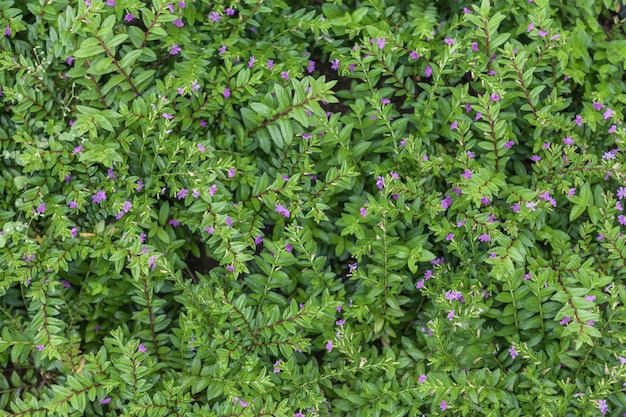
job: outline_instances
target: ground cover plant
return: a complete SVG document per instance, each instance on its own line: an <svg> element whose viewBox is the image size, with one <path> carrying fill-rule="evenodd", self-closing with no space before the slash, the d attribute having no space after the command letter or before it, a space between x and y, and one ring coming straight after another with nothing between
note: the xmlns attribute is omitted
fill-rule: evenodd
<svg viewBox="0 0 626 417"><path fill-rule="evenodd" d="M496 2L369 0L304 1L8 0L0 1L0 365L0 416L422 416L621 415L626 413L625 279L626 173L624 169L625 31L612 1L580 2L500 0Z"/></svg>

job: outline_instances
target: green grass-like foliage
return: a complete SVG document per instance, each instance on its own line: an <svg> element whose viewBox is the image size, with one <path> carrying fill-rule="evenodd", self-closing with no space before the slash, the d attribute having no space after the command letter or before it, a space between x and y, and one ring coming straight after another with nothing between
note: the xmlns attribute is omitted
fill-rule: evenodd
<svg viewBox="0 0 626 417"><path fill-rule="evenodd" d="M527 416L622 415L626 410L625 290L626 160L624 125L626 38L612 1L502 0L494 2L375 0L314 1L250 0L165 2L161 0L0 0L0 322L0 416Z"/></svg>

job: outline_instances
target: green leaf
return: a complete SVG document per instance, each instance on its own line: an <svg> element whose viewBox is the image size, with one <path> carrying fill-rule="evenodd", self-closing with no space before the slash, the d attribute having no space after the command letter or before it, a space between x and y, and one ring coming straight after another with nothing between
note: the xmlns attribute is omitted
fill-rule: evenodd
<svg viewBox="0 0 626 417"><path fill-rule="evenodd" d="M169 216L169 213L170 205L168 201L164 201L161 205L159 210L158 219L160 225L165 225Z"/></svg>

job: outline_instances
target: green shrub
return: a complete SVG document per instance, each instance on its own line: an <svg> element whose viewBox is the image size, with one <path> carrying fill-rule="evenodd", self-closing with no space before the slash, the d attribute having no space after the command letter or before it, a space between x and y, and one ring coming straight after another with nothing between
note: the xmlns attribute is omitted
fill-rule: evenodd
<svg viewBox="0 0 626 417"><path fill-rule="evenodd" d="M623 114L626 43L623 24L612 20L613 2L504 1L480 3L387 0L291 2L272 0L162 2L131 0L0 1L1 164L0 198L0 304L0 415L252 416L589 415L626 413L625 248L623 233L626 193Z"/></svg>

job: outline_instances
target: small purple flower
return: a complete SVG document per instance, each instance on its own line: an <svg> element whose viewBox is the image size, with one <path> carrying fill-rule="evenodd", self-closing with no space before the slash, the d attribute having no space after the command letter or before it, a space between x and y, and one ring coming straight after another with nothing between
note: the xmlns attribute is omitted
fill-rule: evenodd
<svg viewBox="0 0 626 417"><path fill-rule="evenodd" d="M203 144L199 143L197 145L198 150L202 153L206 152L205 151L205 146L204 148Z"/></svg>
<svg viewBox="0 0 626 417"><path fill-rule="evenodd" d="M333 344L332 340L329 340L326 344L326 348L329 353L331 352L333 348Z"/></svg>
<svg viewBox="0 0 626 417"><path fill-rule="evenodd" d="M226 219L226 224L228 227L232 226L232 224L233 222L231 217L229 216L227 216Z"/></svg>
<svg viewBox="0 0 626 417"><path fill-rule="evenodd" d="M571 145L575 142L574 141L570 136L566 136L563 140L563 143L566 145Z"/></svg>
<svg viewBox="0 0 626 417"><path fill-rule="evenodd" d="M426 270L424 276L425 279L427 280L431 278L432 276L432 270Z"/></svg>
<svg viewBox="0 0 626 417"><path fill-rule="evenodd" d="M229 16L231 16L235 14L235 10L234 9L229 7L225 9L225 13Z"/></svg>
<svg viewBox="0 0 626 417"><path fill-rule="evenodd" d="M612 109L608 108L607 109L603 114L603 119L606 120L613 116L615 113Z"/></svg>
<svg viewBox="0 0 626 417"><path fill-rule="evenodd" d="M127 22L131 22L137 17L133 14L131 13L129 13L125 15L124 20Z"/></svg>
<svg viewBox="0 0 626 417"><path fill-rule="evenodd" d="M514 359L518 356L518 352L515 350L515 346L513 344L509 350L510 355L512 359Z"/></svg>
<svg viewBox="0 0 626 417"><path fill-rule="evenodd" d="M215 231L215 228L213 227L207 227L204 229L208 234L212 235Z"/></svg>
<svg viewBox="0 0 626 417"><path fill-rule="evenodd" d="M170 48L170 55L175 55L179 54L182 50L182 49L180 46L176 45L172 45Z"/></svg>
<svg viewBox="0 0 626 417"><path fill-rule="evenodd" d="M167 113L163 113L162 116L164 118L167 120L171 120L175 117L172 115Z"/></svg>
<svg viewBox="0 0 626 417"><path fill-rule="evenodd" d="M192 193L192 197L197 199L200 195L200 191L194 188Z"/></svg>
<svg viewBox="0 0 626 417"><path fill-rule="evenodd" d="M360 209L360 213L363 218L366 218L367 216L367 211L365 207L361 207Z"/></svg>
<svg viewBox="0 0 626 417"><path fill-rule="evenodd" d="M231 92L229 88L224 88L223 94L224 98L228 99L231 95Z"/></svg>
<svg viewBox="0 0 626 417"><path fill-rule="evenodd" d="M310 75L315 69L315 61L313 60L309 60L309 65L307 67L307 71Z"/></svg>
<svg viewBox="0 0 626 417"><path fill-rule="evenodd" d="M475 116L475 121L477 121L481 119L482 118L482 114L481 112L477 112Z"/></svg>
<svg viewBox="0 0 626 417"><path fill-rule="evenodd" d="M377 188L382 190L384 187L384 177L380 176L378 177L376 182Z"/></svg>
<svg viewBox="0 0 626 417"><path fill-rule="evenodd" d="M501 98L501 96L495 93L490 96L490 100L493 102L496 102L500 100Z"/></svg>
<svg viewBox="0 0 626 417"><path fill-rule="evenodd" d="M284 80L288 80L289 79L289 75L288 72L283 71L282 73L281 71L281 76Z"/></svg>
<svg viewBox="0 0 626 417"><path fill-rule="evenodd" d="M412 59L416 60L419 59L419 54L415 51L411 51L409 55L411 59Z"/></svg>
<svg viewBox="0 0 626 417"><path fill-rule="evenodd" d="M180 226L180 222L176 221L178 220L172 219L168 221L168 224L173 226L175 228L179 226Z"/></svg>
<svg viewBox="0 0 626 417"><path fill-rule="evenodd" d="M138 185L137 192L141 192L144 185L142 181L140 180L138 181L137 182L137 187Z"/></svg>
<svg viewBox="0 0 626 417"><path fill-rule="evenodd" d="M275 211L280 214L282 214L285 218L289 218L290 216L290 212L285 206L278 204L276 204L275 207Z"/></svg>
<svg viewBox="0 0 626 417"><path fill-rule="evenodd" d="M234 272L234 266L232 265L228 265L227 267L226 265L226 269L230 272Z"/></svg>
<svg viewBox="0 0 626 417"><path fill-rule="evenodd" d="M598 111L604 108L606 106L602 103L598 102L593 102L593 106L596 111Z"/></svg>
<svg viewBox="0 0 626 417"><path fill-rule="evenodd" d="M82 151L83 149L82 145L78 145L80 146L75 147L72 152L72 155L76 154Z"/></svg>
<svg viewBox="0 0 626 417"><path fill-rule="evenodd" d="M221 15L218 12L212 11L208 16L210 20L211 20L216 23L217 21L218 23L221 19Z"/></svg>
<svg viewBox="0 0 626 417"><path fill-rule="evenodd" d="M429 65L427 65L424 70L424 73L426 77L431 77L432 73L432 67Z"/></svg>
<svg viewBox="0 0 626 417"><path fill-rule="evenodd" d="M445 239L448 241L450 241L454 239L455 235L453 233L449 233L446 237Z"/></svg>
<svg viewBox="0 0 626 417"><path fill-rule="evenodd" d="M614 124L608 129L608 133L614 133L616 130L617 126Z"/></svg>
<svg viewBox="0 0 626 417"><path fill-rule="evenodd" d="M75 227L73 227L70 231L72 238L76 238L77 234L77 230L79 230Z"/></svg>
<svg viewBox="0 0 626 417"><path fill-rule="evenodd" d="M228 176L229 178L233 178L234 177L236 173L236 169L235 168L231 168L228 172Z"/></svg>
<svg viewBox="0 0 626 417"><path fill-rule="evenodd" d="M248 67L251 68L253 67L256 61L256 58L254 56L250 56L248 63Z"/></svg>
<svg viewBox="0 0 626 417"><path fill-rule="evenodd" d="M151 255L148 261L148 263L149 267L154 270L155 268L156 270L156 264L157 256L155 255Z"/></svg>
<svg viewBox="0 0 626 417"><path fill-rule="evenodd" d="M532 278L530 277L532 277L530 273L526 273L524 276L524 280L528 280Z"/></svg>
<svg viewBox="0 0 626 417"><path fill-rule="evenodd" d="M291 253L293 250L293 246L291 244L287 243L285 247L286 251Z"/></svg>
<svg viewBox="0 0 626 417"><path fill-rule="evenodd" d="M489 242L491 239L489 234L481 234L478 239L479 241L484 242Z"/></svg>
<svg viewBox="0 0 626 417"><path fill-rule="evenodd" d="M421 280L417 282L416 287L416 289L420 289L424 287L425 281L426 280L422 279Z"/></svg>
<svg viewBox="0 0 626 417"><path fill-rule="evenodd" d="M461 176L467 179L471 179L472 178L472 174L471 170L467 169L465 169L463 174L461 174Z"/></svg>
<svg viewBox="0 0 626 417"><path fill-rule="evenodd" d="M219 50L219 54L222 55L226 52L227 48L227 46L226 45L222 45Z"/></svg>
<svg viewBox="0 0 626 417"><path fill-rule="evenodd" d="M509 149L513 147L515 143L514 141L507 141L506 143L505 141L504 148L505 148Z"/></svg>
<svg viewBox="0 0 626 417"><path fill-rule="evenodd" d="M331 67L333 70L338 71L339 69L340 64L340 60L337 58L331 61Z"/></svg>
<svg viewBox="0 0 626 417"><path fill-rule="evenodd" d="M440 407L442 411L445 411L447 408L447 404L445 400L442 400L440 404Z"/></svg>
<svg viewBox="0 0 626 417"><path fill-rule="evenodd" d="M509 208L511 208L513 212L518 213L520 211L520 207L519 203L515 203Z"/></svg>
<svg viewBox="0 0 626 417"><path fill-rule="evenodd" d="M626 216L622 215L619 215L618 218L618 222L622 225L626 225Z"/></svg>
<svg viewBox="0 0 626 417"><path fill-rule="evenodd" d="M44 203L42 203L37 207L36 212L40 214L41 214L45 213L46 209L46 204Z"/></svg>
<svg viewBox="0 0 626 417"><path fill-rule="evenodd" d="M262 244L263 240L263 237L260 235L259 235L255 237L254 241L255 245L259 245Z"/></svg>
<svg viewBox="0 0 626 417"><path fill-rule="evenodd" d="M572 319L570 317L566 317L562 319L559 323L561 325L565 325L569 323Z"/></svg>
<svg viewBox="0 0 626 417"><path fill-rule="evenodd" d="M598 408L602 415L606 415L608 408L608 406L606 400L602 399L598 400L597 399L597 404Z"/></svg>
<svg viewBox="0 0 626 417"><path fill-rule="evenodd" d="M209 190L210 196L214 196L217 190L217 185L215 184L213 184L210 188Z"/></svg>
<svg viewBox="0 0 626 417"><path fill-rule="evenodd" d="M114 7L116 6L116 1L114 0L107 0L106 3L107 6Z"/></svg>
<svg viewBox="0 0 626 417"><path fill-rule="evenodd" d="M425 374L423 374L418 378L418 382L423 383L426 381L427 377Z"/></svg>
<svg viewBox="0 0 626 417"><path fill-rule="evenodd" d="M142 344L140 344L138 348L138 349L141 353L145 353L147 352L147 348Z"/></svg>
<svg viewBox="0 0 626 417"><path fill-rule="evenodd" d="M100 405L108 404L111 400L111 397L107 397L103 399L99 402L99 406Z"/></svg>
<svg viewBox="0 0 626 417"><path fill-rule="evenodd" d="M177 19L173 21L172 20L172 25L173 24L179 28L185 27L184 26L184 21L183 23L182 19Z"/></svg>
<svg viewBox="0 0 626 417"><path fill-rule="evenodd" d="M357 268L357 263L349 263L348 265L349 269L349 273L353 273Z"/></svg>
<svg viewBox="0 0 626 417"><path fill-rule="evenodd" d="M531 22L527 27L526 31L528 32L532 31L532 30L534 27L534 22Z"/></svg>
<svg viewBox="0 0 626 417"><path fill-rule="evenodd" d="M274 374L281 372L279 371L281 370L277 367L281 365L280 360L277 360L274 364L274 371L273 369Z"/></svg>
<svg viewBox="0 0 626 417"><path fill-rule="evenodd" d="M446 43L448 45L453 45L455 42L455 40L451 38L446 38L445 40L444 38L444 43Z"/></svg>
<svg viewBox="0 0 626 417"><path fill-rule="evenodd" d="M187 197L188 191L186 188L182 188L176 195L179 200Z"/></svg>
<svg viewBox="0 0 626 417"><path fill-rule="evenodd" d="M576 115L575 120L575 124L580 127L581 125L582 127L582 121L583 121L581 116L580 115Z"/></svg>
<svg viewBox="0 0 626 417"><path fill-rule="evenodd" d="M450 126L450 130L454 130L456 129L458 125L458 121L455 120Z"/></svg>
<svg viewBox="0 0 626 417"><path fill-rule="evenodd" d="M471 47L472 51L475 52L479 52L479 47L477 42L472 42Z"/></svg>
<svg viewBox="0 0 626 417"><path fill-rule="evenodd" d="M450 196L446 196L442 201L441 203L441 207L444 209L448 209L451 205L452 204L452 200Z"/></svg>
<svg viewBox="0 0 626 417"><path fill-rule="evenodd" d="M539 155L532 155L530 159L534 162L537 162L542 159L541 158Z"/></svg>
<svg viewBox="0 0 626 417"><path fill-rule="evenodd" d="M544 37L549 33L547 31L539 30L538 32L539 36Z"/></svg>
<svg viewBox="0 0 626 417"><path fill-rule="evenodd" d="M36 257L36 255L35 254L27 255L25 254L23 258L24 261L29 262L33 261Z"/></svg>
<svg viewBox="0 0 626 417"><path fill-rule="evenodd" d="M73 201L72 201L68 202L68 204L69 208L74 209L78 208L78 206L77 202Z"/></svg>
<svg viewBox="0 0 626 417"><path fill-rule="evenodd" d="M271 70L272 69L274 65L274 61L270 59L268 59L267 64L266 63L267 67L267 68Z"/></svg>
<svg viewBox="0 0 626 417"><path fill-rule="evenodd" d="M92 196L92 201L97 204L99 204L103 201L106 200L106 194L103 190L99 190L94 194Z"/></svg>
<svg viewBox="0 0 626 417"><path fill-rule="evenodd" d="M571 188L568 193L568 197L571 197L575 195L576 189L577 188Z"/></svg>

